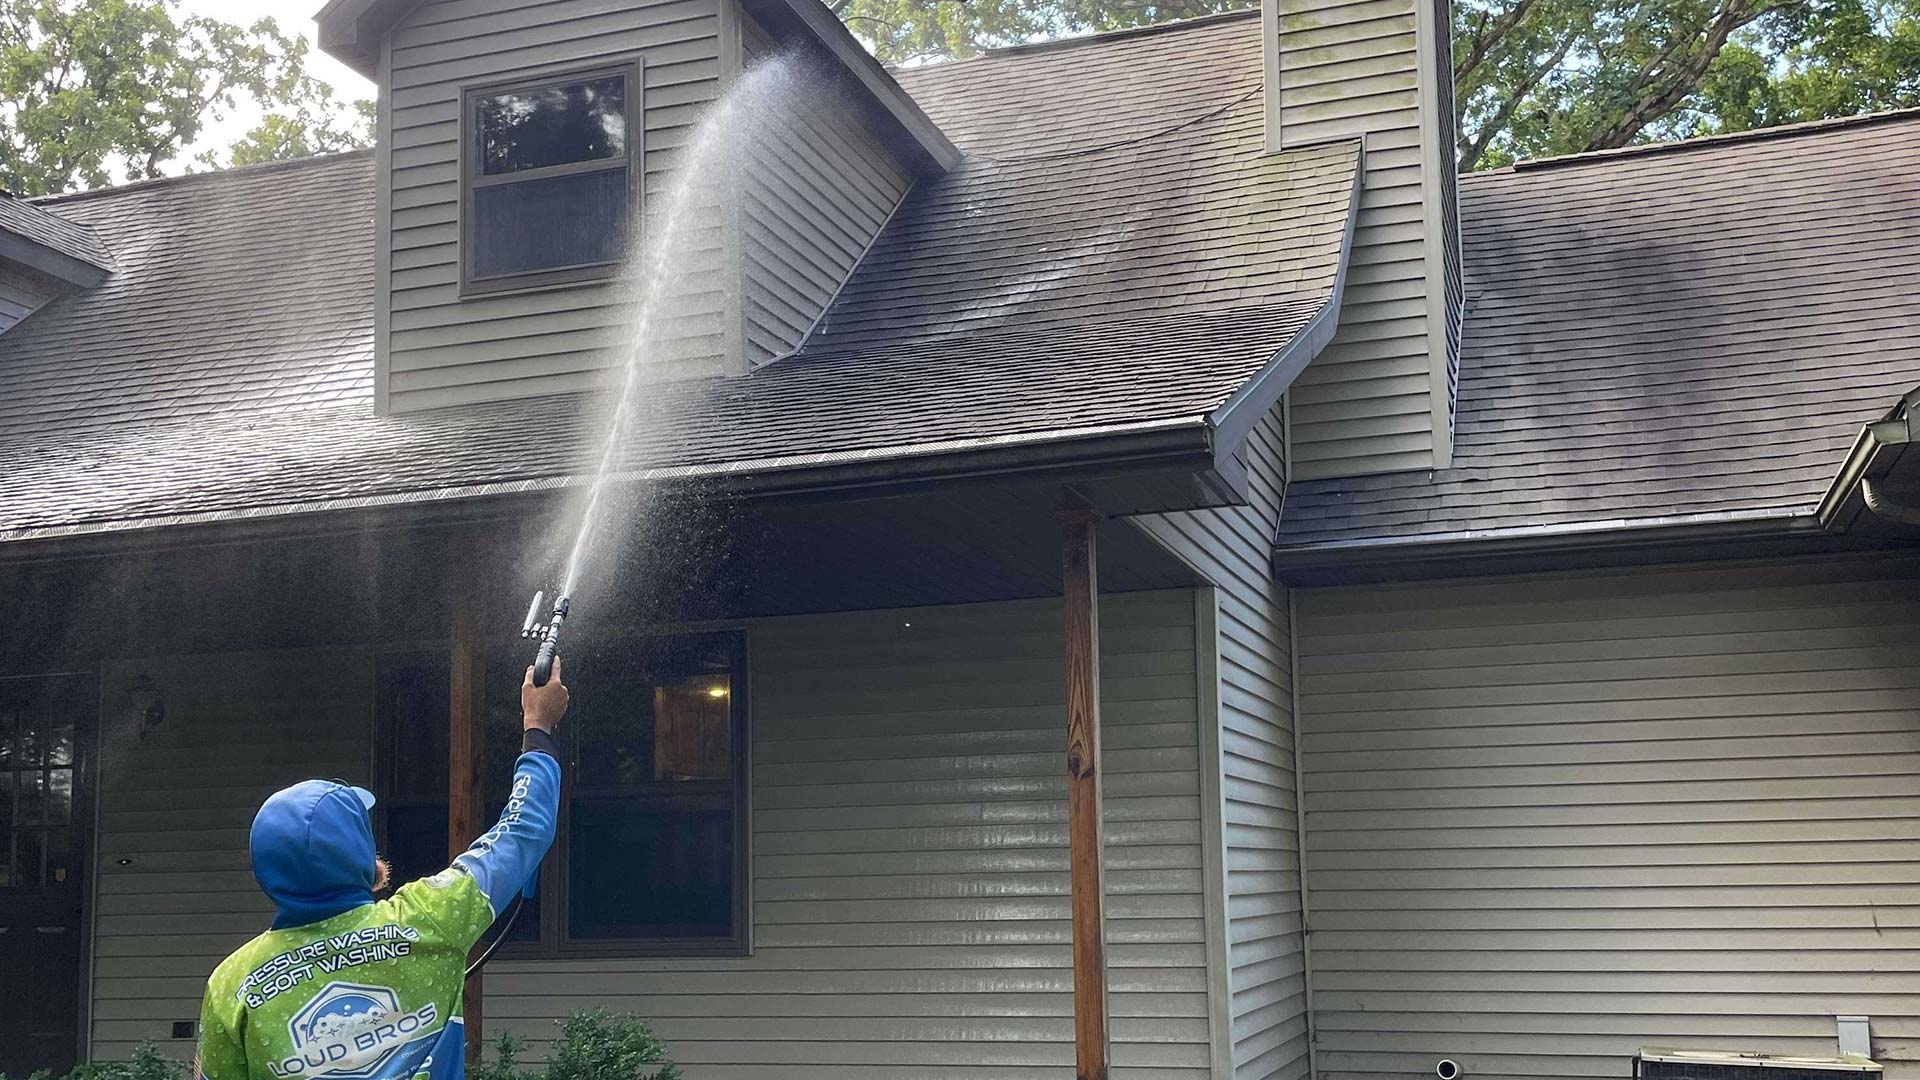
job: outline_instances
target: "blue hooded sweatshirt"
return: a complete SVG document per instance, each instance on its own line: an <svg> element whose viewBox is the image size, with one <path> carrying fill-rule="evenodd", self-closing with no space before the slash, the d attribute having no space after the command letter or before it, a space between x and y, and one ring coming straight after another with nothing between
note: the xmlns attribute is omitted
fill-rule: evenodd
<svg viewBox="0 0 1920 1080"><path fill-rule="evenodd" d="M278 909L271 928L228 957L211 976L202 1006L199 1076L207 1080L461 1080L464 1072L462 1009L465 965L470 949L528 881L554 837L560 782L557 745L545 732L531 731L516 766L510 796L498 822L439 874L405 885L384 901L371 894L376 873L370 792L337 781L307 780L272 795L257 814L249 840L255 877Z"/></svg>
<svg viewBox="0 0 1920 1080"><path fill-rule="evenodd" d="M259 810L250 833L250 854L256 880L278 909L271 928L276 930L318 922L355 907L373 903L376 851L369 812L375 798L367 790L333 781L307 780L273 794Z"/></svg>

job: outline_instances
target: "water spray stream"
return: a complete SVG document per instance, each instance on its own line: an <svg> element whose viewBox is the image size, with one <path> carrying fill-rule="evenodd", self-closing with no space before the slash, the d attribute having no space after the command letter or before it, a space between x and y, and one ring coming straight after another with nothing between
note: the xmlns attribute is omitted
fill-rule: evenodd
<svg viewBox="0 0 1920 1080"><path fill-rule="evenodd" d="M644 215L623 286L634 314L617 395L551 613L544 622L539 619L544 594L536 595L522 630L523 637L540 641L535 663L534 684L543 686L550 676L561 627L566 619L583 570L605 523L609 478L620 468L625 437L639 413L648 372L664 360L664 331L682 297L675 289L692 271L692 257L698 253L689 240L733 192L741 156L761 134L784 98L792 94L797 60L777 56L749 68L712 105L692 133L658 214Z"/></svg>

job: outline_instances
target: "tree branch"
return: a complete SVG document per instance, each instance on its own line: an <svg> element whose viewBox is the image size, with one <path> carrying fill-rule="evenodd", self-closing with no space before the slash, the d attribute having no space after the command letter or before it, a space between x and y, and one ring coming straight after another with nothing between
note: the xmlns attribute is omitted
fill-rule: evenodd
<svg viewBox="0 0 1920 1080"><path fill-rule="evenodd" d="M1479 17L1467 55L1456 61L1454 75L1456 85L1466 82L1501 42L1514 31L1536 5L1539 0L1519 0L1515 5L1488 25L1486 11L1477 13Z"/></svg>
<svg viewBox="0 0 1920 1080"><path fill-rule="evenodd" d="M1696 47L1682 53L1679 46L1695 40L1692 34L1676 39L1641 68L1630 85L1635 99L1622 115L1590 138L1583 149L1589 151L1611 149L1627 145L1653 122L1673 112L1693 92L1735 31L1767 14L1789 7L1803 6L1808 0L1794 0L1786 4L1748 8L1745 0L1732 0L1711 19Z"/></svg>
<svg viewBox="0 0 1920 1080"><path fill-rule="evenodd" d="M1561 64L1574 42L1574 35L1563 35L1559 47L1545 62L1535 67L1520 81L1509 88L1508 95L1495 112L1480 124L1477 130L1469 137L1462 126L1458 145L1459 155L1457 171L1464 172L1473 170L1495 137L1504 131L1513 114L1536 86Z"/></svg>

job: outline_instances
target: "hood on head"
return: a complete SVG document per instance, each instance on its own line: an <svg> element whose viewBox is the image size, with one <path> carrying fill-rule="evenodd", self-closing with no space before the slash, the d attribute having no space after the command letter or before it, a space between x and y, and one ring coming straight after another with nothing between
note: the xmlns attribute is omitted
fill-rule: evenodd
<svg viewBox="0 0 1920 1080"><path fill-rule="evenodd" d="M306 925L374 901L372 890L376 874L376 852L369 811L375 800L370 791L342 783L315 779L292 785L268 798L255 817L250 834L250 853L255 880L278 908L272 929Z"/></svg>

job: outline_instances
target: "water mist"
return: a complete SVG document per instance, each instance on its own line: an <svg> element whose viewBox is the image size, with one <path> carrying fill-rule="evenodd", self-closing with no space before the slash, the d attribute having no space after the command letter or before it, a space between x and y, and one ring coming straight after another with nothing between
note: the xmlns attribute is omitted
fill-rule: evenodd
<svg viewBox="0 0 1920 1080"><path fill-rule="evenodd" d="M673 374L678 340L714 314L700 308L712 289L699 287L700 276L718 272L705 265L717 255L713 235L734 211L742 174L771 127L782 122L801 87L801 61L788 55L763 60L744 71L707 111L691 133L667 188L656 196L658 211L641 215L620 286L626 318L620 327L618 382L594 469L581 504L554 607L544 623L540 619L543 597L537 595L523 627L523 636L541 641L535 682L544 683L571 603L609 530L647 528L653 507L647 484L623 479L644 471L648 464L633 436L646 428L661 406L660 382Z"/></svg>

